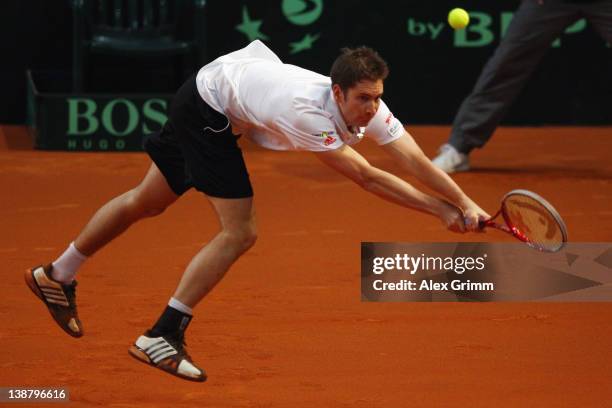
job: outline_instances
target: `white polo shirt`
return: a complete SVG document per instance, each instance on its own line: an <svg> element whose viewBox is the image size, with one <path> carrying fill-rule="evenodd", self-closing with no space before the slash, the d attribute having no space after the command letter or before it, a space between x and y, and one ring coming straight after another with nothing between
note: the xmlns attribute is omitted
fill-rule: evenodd
<svg viewBox="0 0 612 408"><path fill-rule="evenodd" d="M231 123L235 134L241 134L263 147L275 150L294 150L323 151L336 149L346 143L350 145L359 142L364 134L382 145L398 139L403 133L403 127L382 101L376 114L366 127L351 131L344 122L332 93L330 78L296 66L284 63L259 40L255 40L246 47L218 58L200 69L196 78L199 93L206 103L219 112L227 116Z"/></svg>

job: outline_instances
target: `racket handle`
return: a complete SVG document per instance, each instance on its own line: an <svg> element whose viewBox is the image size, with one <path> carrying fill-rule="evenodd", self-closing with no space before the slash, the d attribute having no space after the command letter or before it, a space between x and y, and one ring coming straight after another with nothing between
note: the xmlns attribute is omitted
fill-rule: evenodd
<svg viewBox="0 0 612 408"><path fill-rule="evenodd" d="M478 224L478 228L481 229L492 224L492 220L479 220ZM468 219L466 218L464 218L464 223L467 227L468 223Z"/></svg>
<svg viewBox="0 0 612 408"><path fill-rule="evenodd" d="M479 227L480 229L484 229L486 227L491 227L498 228L503 227L493 221L493 219L490 219L486 220L480 220L479 223Z"/></svg>
<svg viewBox="0 0 612 408"><path fill-rule="evenodd" d="M491 219L482 221L479 222L479 226L482 230L486 227L494 228L503 231L512 235L514 235L513 231L506 225L504 224L499 224L495 222Z"/></svg>

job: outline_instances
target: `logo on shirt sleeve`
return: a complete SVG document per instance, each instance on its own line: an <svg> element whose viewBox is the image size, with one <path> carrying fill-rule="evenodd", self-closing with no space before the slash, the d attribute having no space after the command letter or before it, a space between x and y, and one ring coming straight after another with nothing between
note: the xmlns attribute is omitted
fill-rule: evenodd
<svg viewBox="0 0 612 408"><path fill-rule="evenodd" d="M400 121L391 114L390 113L385 122L387 125L387 130L390 135L397 138L401 136L403 133L404 129Z"/></svg>

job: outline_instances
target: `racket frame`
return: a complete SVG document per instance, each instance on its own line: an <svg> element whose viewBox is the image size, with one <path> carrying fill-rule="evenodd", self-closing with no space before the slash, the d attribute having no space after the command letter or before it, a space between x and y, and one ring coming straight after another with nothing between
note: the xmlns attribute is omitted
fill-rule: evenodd
<svg viewBox="0 0 612 408"><path fill-rule="evenodd" d="M505 194L501 199L502 204L500 209L494 216L487 220L480 222L480 228L492 227L508 233L531 247L541 251L550 252L556 252L562 249L567 241L567 229L565 224L561 217L554 207L549 202L539 195L528 190L520 189L515 189ZM560 247L550 250L542 247L532 242L511 223L508 213L507 214L506 200L513 195L519 195L526 196L533 199L541 204L545 208L558 224L562 235L562 241ZM505 224L502 224L492 221L501 214Z"/></svg>

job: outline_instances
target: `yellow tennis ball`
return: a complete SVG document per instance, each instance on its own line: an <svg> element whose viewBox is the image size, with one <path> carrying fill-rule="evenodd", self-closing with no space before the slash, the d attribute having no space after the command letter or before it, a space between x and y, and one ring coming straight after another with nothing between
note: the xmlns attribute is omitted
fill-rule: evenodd
<svg viewBox="0 0 612 408"><path fill-rule="evenodd" d="M460 8L454 8L449 12L448 17L448 22L451 27L456 30L465 28L469 23L469 15L464 9Z"/></svg>

